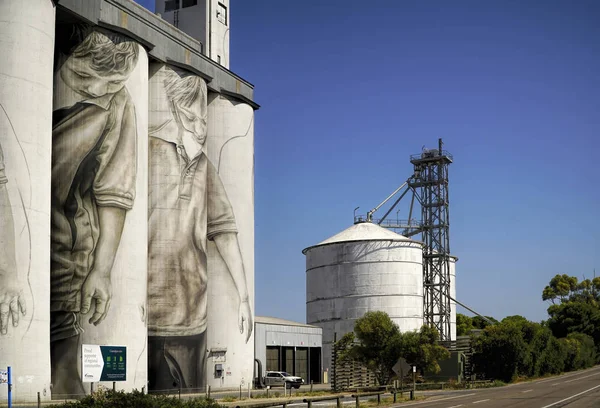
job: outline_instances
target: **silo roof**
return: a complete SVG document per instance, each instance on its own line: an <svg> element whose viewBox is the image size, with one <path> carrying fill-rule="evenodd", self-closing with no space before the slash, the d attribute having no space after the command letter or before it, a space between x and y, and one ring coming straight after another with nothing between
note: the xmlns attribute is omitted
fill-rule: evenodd
<svg viewBox="0 0 600 408"><path fill-rule="evenodd" d="M306 248L301 252L305 253L309 249L320 246L344 242L367 241L395 241L418 242L373 223L369 222L361 222L355 224L339 233L315 245Z"/></svg>

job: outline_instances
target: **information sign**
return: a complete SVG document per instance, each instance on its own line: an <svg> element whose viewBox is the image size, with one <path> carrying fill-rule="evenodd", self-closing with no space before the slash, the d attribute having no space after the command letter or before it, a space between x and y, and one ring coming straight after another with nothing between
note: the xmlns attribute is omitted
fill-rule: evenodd
<svg viewBox="0 0 600 408"><path fill-rule="evenodd" d="M96 382L105 381L109 382L118 381L126 381L126 347L122 346L110 346L88 345L82 345L82 382Z"/></svg>

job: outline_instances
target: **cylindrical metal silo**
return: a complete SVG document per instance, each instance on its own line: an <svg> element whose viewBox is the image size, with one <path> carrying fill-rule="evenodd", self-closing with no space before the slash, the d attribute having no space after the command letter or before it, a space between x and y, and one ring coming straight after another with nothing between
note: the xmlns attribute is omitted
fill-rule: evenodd
<svg viewBox="0 0 600 408"><path fill-rule="evenodd" d="M0 310L10 315L6 320L3 315L0 331L0 370L11 365L13 384L12 394L14 402L35 402L39 391L42 401L50 398L49 301L50 233L50 185L52 110L52 84L53 48L55 33L55 6L51 0L1 0L0 5L0 116ZM6 401L8 388L4 384L0 386L0 401Z"/></svg>
<svg viewBox="0 0 600 408"><path fill-rule="evenodd" d="M307 248L302 251L306 255L307 313L307 323L321 327L323 331L323 369L331 368L331 349L334 338L340 339L344 334L353 330L355 321L369 311L385 311L399 327L402 332L417 330L423 325L422 244L374 224L365 222L356 224L336 235L316 245Z"/></svg>
<svg viewBox="0 0 600 408"><path fill-rule="evenodd" d="M450 269L450 294L451 298L450 304L451 310L450 315L450 340L455 342L456 338L456 302L451 299L456 299L456 263L459 259L457 257L451 256L449 265Z"/></svg>

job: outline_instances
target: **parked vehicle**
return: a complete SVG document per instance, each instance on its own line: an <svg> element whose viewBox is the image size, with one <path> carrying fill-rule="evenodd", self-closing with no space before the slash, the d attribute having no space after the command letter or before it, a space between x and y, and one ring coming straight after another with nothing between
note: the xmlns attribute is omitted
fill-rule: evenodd
<svg viewBox="0 0 600 408"><path fill-rule="evenodd" d="M286 372L276 371L267 371L264 380L266 386L284 386L288 389L293 388L299 389L304 382L304 380L300 377L292 375Z"/></svg>

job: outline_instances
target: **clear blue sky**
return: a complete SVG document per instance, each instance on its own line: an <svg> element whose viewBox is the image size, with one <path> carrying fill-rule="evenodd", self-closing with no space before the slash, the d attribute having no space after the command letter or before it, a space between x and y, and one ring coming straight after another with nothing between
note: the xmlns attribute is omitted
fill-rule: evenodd
<svg viewBox="0 0 600 408"><path fill-rule="evenodd" d="M256 259L256 313L305 322L305 258L300 251L350 226L356 205L362 214L379 203L412 173L409 155L420 152L422 146L435 147L440 136L456 159L450 169L451 251L460 258L457 267L457 298L478 311L499 318L518 313L538 322L548 316L540 292L556 273L591 277L594 267L600 276L600 1L480 1L231 0L231 69L255 85L255 99L262 106L256 115L255 135ZM154 0L138 1L153 11Z"/></svg>

